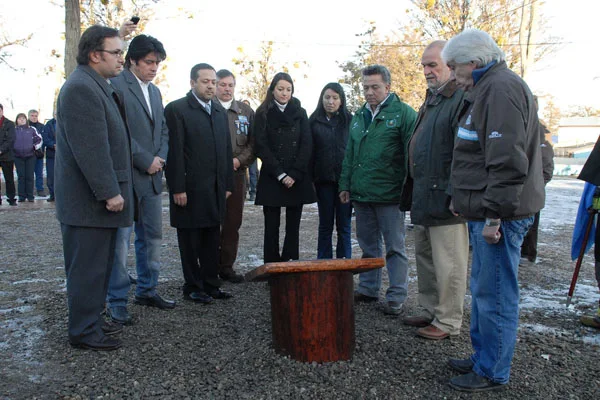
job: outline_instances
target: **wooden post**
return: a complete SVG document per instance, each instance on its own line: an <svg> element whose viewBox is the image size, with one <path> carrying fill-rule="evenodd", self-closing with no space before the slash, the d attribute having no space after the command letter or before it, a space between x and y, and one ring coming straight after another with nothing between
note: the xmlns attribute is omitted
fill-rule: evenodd
<svg viewBox="0 0 600 400"><path fill-rule="evenodd" d="M271 304L273 348L280 354L286 355L296 360L307 362L326 362L351 359L355 346L353 283L353 274L379 268L385 265L385 261L381 258L375 259L353 259L302 261L268 263L246 274L246 281L269 280Z"/></svg>
<svg viewBox="0 0 600 400"><path fill-rule="evenodd" d="M271 298L273 348L279 353L300 361L311 362L326 362L352 359L355 343L355 323L353 303L353 282L352 273L348 271L323 271L273 276L269 281Z"/></svg>

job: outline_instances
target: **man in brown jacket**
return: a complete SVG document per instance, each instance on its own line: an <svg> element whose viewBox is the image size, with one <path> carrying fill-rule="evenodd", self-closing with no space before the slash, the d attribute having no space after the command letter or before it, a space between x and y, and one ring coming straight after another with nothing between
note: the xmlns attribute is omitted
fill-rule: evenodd
<svg viewBox="0 0 600 400"><path fill-rule="evenodd" d="M517 336L519 295L518 268L523 237L533 222L534 216L544 205L545 200L538 117L532 94L524 81L507 67L504 53L486 32L469 28L451 39L443 49L442 56L452 71L452 77L466 92L464 104L459 114L459 122L453 155L450 192L454 212L467 219L473 248L470 286L472 297L471 325L470 329L473 353L468 359L450 359L450 366L462 374L449 380L451 387L458 390L472 392L502 389L509 381L511 364Z"/></svg>
<svg viewBox="0 0 600 400"><path fill-rule="evenodd" d="M239 240L239 228L241 228L246 190L245 178L247 168L255 161L252 130L254 118L254 111L247 105L242 102L235 100L234 95L236 82L234 76L230 71L223 69L217 72L217 83L216 96L221 105L227 110L232 147L234 178L234 189L232 194L227 200L225 221L222 227L220 243L219 270L219 275L221 279L235 283L243 282L243 276L235 272L233 268L237 255Z"/></svg>

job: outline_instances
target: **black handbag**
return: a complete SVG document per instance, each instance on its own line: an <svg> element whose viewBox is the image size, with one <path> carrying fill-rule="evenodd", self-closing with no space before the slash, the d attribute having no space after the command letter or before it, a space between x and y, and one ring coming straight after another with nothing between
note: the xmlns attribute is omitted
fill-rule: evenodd
<svg viewBox="0 0 600 400"><path fill-rule="evenodd" d="M41 159L45 158L44 157L44 151L41 147L40 149L34 149L34 151L36 158Z"/></svg>

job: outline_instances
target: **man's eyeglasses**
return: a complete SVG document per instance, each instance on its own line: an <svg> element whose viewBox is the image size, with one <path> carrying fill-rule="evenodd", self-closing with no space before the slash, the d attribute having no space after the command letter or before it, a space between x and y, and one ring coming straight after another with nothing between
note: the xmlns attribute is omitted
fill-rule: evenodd
<svg viewBox="0 0 600 400"><path fill-rule="evenodd" d="M116 56L117 57L123 57L124 53L123 51L119 49L115 50L110 50L98 49L95 51L105 52Z"/></svg>

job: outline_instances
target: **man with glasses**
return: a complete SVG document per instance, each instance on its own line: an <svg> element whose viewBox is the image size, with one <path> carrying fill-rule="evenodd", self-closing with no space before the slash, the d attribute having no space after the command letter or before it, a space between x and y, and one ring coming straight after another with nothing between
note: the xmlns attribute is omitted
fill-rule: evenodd
<svg viewBox="0 0 600 400"><path fill-rule="evenodd" d="M132 226L134 209L133 201L130 139L126 126L122 96L109 84L108 79L117 76L123 68L123 45L117 30L96 25L89 28L83 33L78 46L77 67L64 84L57 100L57 123L55 173L55 192L57 217L61 225L66 274L69 313L68 326L69 343L74 347L98 350L113 350L121 347L121 341L110 336L123 330L120 325L106 323L101 316L104 306L110 274L112 269L118 228Z"/></svg>

